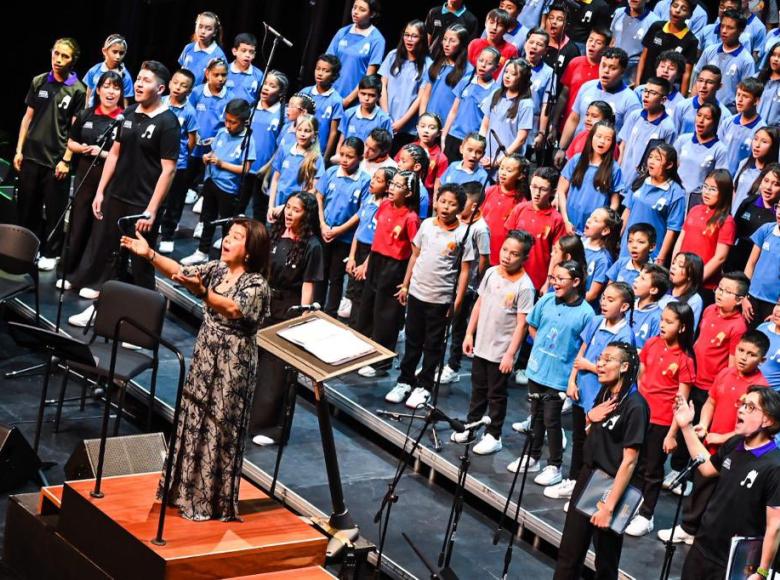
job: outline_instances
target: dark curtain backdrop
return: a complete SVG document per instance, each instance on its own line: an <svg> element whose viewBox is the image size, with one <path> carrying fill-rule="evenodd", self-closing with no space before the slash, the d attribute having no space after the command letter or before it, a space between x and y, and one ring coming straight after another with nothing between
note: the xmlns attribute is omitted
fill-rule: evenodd
<svg viewBox="0 0 780 580"><path fill-rule="evenodd" d="M224 29L224 48L229 57L233 37L240 32L251 32L262 40L264 20L294 42L292 50L280 44L273 67L285 71L296 89L301 65L304 66L303 83L310 84L314 60L325 49L336 30L349 21L349 11L353 0L242 0L215 2L172 0L122 0L111 2L92 0L72 0L66 3L40 3L28 0L14 3L15 18L5 20L10 36L6 52L6 89L0 114L0 131L5 137L0 144L0 156L7 159L13 151L20 119L24 111L24 99L31 77L49 69L49 49L56 37L73 36L79 41L83 52L77 70L80 76L93 64L102 61L101 44L110 33L122 33L128 40L129 50L126 62L134 74L144 59L157 59L174 69L180 51L189 40L197 13L208 9L219 14ZM423 1L384 0L382 15L378 25L387 40L388 50L397 45L403 23L415 18L424 19L428 9L439 2L427 0ZM468 5L481 19L497 1L473 0ZM260 53L254 64L263 68L264 60ZM266 57L270 49L270 38L265 47Z"/></svg>

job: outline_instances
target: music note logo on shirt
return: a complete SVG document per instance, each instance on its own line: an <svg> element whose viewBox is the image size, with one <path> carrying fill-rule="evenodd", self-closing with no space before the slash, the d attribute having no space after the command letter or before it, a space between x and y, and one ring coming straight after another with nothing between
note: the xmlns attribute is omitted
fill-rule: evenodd
<svg viewBox="0 0 780 580"><path fill-rule="evenodd" d="M721 331L712 339L710 340L711 344L714 344L718 346L721 346L725 340L727 336L725 332Z"/></svg>
<svg viewBox="0 0 780 580"><path fill-rule="evenodd" d="M676 363L672 363L663 371L661 372L662 376L668 376L672 377L676 376L677 373L679 369L679 365Z"/></svg>

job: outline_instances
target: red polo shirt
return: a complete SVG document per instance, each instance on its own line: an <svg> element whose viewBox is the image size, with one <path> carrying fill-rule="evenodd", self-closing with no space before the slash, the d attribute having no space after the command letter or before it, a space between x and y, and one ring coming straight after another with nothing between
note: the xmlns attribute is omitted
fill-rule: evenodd
<svg viewBox="0 0 780 580"><path fill-rule="evenodd" d="M736 402L745 394L751 385L759 385L768 387L767 380L759 369L748 375L743 376L734 368L725 368L715 378L710 389L709 394L715 405L711 423L708 431L712 433L723 434L732 432L736 426L737 414ZM712 447L709 452L714 452Z"/></svg>
<svg viewBox="0 0 780 580"><path fill-rule="evenodd" d="M375 215L376 228L371 250L380 254L398 260L408 260L412 252L412 242L419 228L420 222L418 214L405 206L399 208L395 206L391 200L383 200Z"/></svg>
<svg viewBox="0 0 780 580"><path fill-rule="evenodd" d="M539 290L546 280L548 272L553 244L565 234L565 228L563 219L560 213L553 208L536 210L530 201L524 201L514 207L505 223L506 230L520 229L526 231L532 235L535 240L528 258L524 266L536 289Z"/></svg>
<svg viewBox="0 0 780 580"><path fill-rule="evenodd" d="M574 102L581 87L585 82L599 78L599 63L591 64L588 60L586 56L578 56L570 61L563 74L560 81L562 86L569 87L569 93L565 108L561 120L561 131L565 122L572 110Z"/></svg>
<svg viewBox="0 0 780 580"><path fill-rule="evenodd" d="M694 351L697 363L696 387L704 390L709 391L715 377L720 371L728 367L728 356L735 354L737 345L748 328L740 310L722 317L716 304L707 307L702 314L699 331L699 336L694 345Z"/></svg>
<svg viewBox="0 0 780 580"><path fill-rule="evenodd" d="M502 192L500 185L496 184L487 189L481 211L484 219L488 226L490 233L490 265L498 265L500 257L500 250L508 233L505 223L515 206L520 203L519 192L515 191L507 193Z"/></svg>
<svg viewBox="0 0 780 580"><path fill-rule="evenodd" d="M655 336L648 340L640 352L640 361L645 367L639 383L639 391L647 402L650 409L650 420L652 424L667 426L672 424L674 402L681 382L692 385L695 379L695 369L693 359L683 351L680 346L668 347L664 339L659 336Z"/></svg>
<svg viewBox="0 0 780 580"><path fill-rule="evenodd" d="M736 227L734 218L729 214L721 226L716 224L708 225L708 221L714 213L712 209L702 204L691 208L685 220L682 230L685 235L680 250L682 252L692 252L700 256L705 264L714 257L718 243L734 246L736 234ZM713 276L703 284L705 288L714 289L717 285L720 278L719 274Z"/></svg>
<svg viewBox="0 0 780 580"><path fill-rule="evenodd" d="M429 167L427 175L423 183L428 192L432 208L434 186L436 179L440 178L448 168L449 161L442 151L441 147L436 144L427 151L429 159ZM400 149L394 158L397 163L400 157ZM414 143L420 144L419 139Z"/></svg>
<svg viewBox="0 0 780 580"><path fill-rule="evenodd" d="M507 61L518 56L518 49L512 44L503 40L492 47L498 50L501 56L498 67L493 75L494 80L497 79ZM487 39L478 38L471 41L468 46L468 59L471 64L476 67L479 54L487 47L491 45Z"/></svg>

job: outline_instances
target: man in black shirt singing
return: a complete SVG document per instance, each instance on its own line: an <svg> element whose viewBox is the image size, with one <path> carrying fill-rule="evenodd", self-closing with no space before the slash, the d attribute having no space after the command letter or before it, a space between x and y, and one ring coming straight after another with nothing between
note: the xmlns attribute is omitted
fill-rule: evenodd
<svg viewBox="0 0 780 580"><path fill-rule="evenodd" d="M764 537L759 568L747 580L760 580L766 577L777 552L780 535L780 451L773 440L780 428L780 394L766 387L752 386L742 400L739 407L735 431L736 435L723 444L714 455L709 456L705 447L696 434L692 425L694 414L693 404L678 396L675 411L675 419L683 435L690 455L709 458L697 468L703 476L719 478L683 567L682 580L720 580L725 577L731 539L735 536Z"/></svg>

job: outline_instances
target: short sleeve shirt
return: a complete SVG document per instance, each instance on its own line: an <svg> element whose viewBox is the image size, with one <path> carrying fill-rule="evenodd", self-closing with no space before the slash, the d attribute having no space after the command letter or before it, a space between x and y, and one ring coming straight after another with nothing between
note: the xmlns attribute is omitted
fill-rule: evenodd
<svg viewBox="0 0 780 580"><path fill-rule="evenodd" d="M719 313L717 305L713 304L707 307L703 312L698 337L694 345L694 349L697 365L696 387L705 390L709 390L717 373L728 366L728 357L735 354L737 345L747 329L747 325L740 311L723 316Z"/></svg>
<svg viewBox="0 0 780 580"><path fill-rule="evenodd" d="M420 220L417 213L405 206L397 207L389 200L383 200L375 214L376 228L372 245L372 251L395 260L404 261L410 258L412 251L412 242L415 238L420 225Z"/></svg>
<svg viewBox="0 0 780 580"><path fill-rule="evenodd" d="M644 372L639 382L639 391L648 403L650 410L650 422L657 425L668 426L672 424L673 418L673 404L681 383L692 385L695 379L695 367L693 359L678 346L669 347L661 336L650 338L640 352L640 360L644 366Z"/></svg>
<svg viewBox="0 0 780 580"><path fill-rule="evenodd" d="M776 224L769 224L762 225L751 237L752 242L761 249L753 274L750 286L749 294L764 301L775 303L780 295L780 227Z"/></svg>

